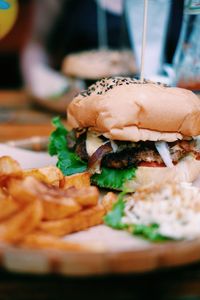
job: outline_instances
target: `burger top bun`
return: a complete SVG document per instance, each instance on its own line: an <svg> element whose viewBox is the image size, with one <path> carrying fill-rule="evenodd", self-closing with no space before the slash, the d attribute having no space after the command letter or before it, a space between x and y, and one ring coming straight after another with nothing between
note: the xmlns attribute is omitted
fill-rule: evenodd
<svg viewBox="0 0 200 300"><path fill-rule="evenodd" d="M109 76L124 75L130 75L136 73L136 68L134 59L132 51L126 50L118 51L116 50L94 50L90 51L86 51L78 53L72 54L66 56L63 62L62 69L63 73L68 76L75 77L83 79L91 79L96 80L105 77Z"/></svg>
<svg viewBox="0 0 200 300"><path fill-rule="evenodd" d="M179 88L169 87L147 81L143 82L129 78L117 77L115 78L105 78L90 86L88 90L84 91L74 98L68 107L68 122L71 127L76 128L88 128L101 133L105 136L111 139L133 141L146 140L155 141L159 140L170 141L200 135L200 101L196 95L188 90Z"/></svg>

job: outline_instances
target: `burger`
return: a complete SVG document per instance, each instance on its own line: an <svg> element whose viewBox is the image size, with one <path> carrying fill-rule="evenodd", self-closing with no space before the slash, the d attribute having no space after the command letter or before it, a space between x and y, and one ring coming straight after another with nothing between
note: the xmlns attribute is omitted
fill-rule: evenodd
<svg viewBox="0 0 200 300"><path fill-rule="evenodd" d="M132 51L126 49L122 50L102 49L97 50L91 50L75 53L70 54L65 57L63 61L62 68L62 72L69 77L73 78L77 78L85 80L87 86L96 81L105 77L114 76L130 76L136 73L137 71L133 53Z"/></svg>
<svg viewBox="0 0 200 300"><path fill-rule="evenodd" d="M146 184L166 180L172 180L176 182L191 182L197 178L200 173L200 149L197 137L200 133L200 101L196 95L189 90L173 87L165 86L161 84L148 81L142 82L138 80L124 77L116 77L112 78L105 78L92 85L86 90L77 95L70 104L67 111L68 124L72 130L68 131L57 120L53 123L57 126L57 131L50 140L50 155L58 154L58 165L64 173L68 175L85 171L91 172L91 181L100 187L121 190L127 189L133 191L136 185ZM62 146L55 148L55 140L60 138L60 133L63 133Z"/></svg>

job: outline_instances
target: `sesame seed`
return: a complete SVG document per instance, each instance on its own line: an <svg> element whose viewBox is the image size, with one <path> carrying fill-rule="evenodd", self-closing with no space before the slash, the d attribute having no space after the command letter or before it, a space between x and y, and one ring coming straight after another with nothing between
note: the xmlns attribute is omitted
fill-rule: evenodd
<svg viewBox="0 0 200 300"><path fill-rule="evenodd" d="M82 97L86 97L94 94L98 95L102 95L117 86L122 86L126 85L126 86L134 84L145 84L150 83L160 85L164 87L166 87L168 86L159 82L153 82L145 79L144 81L140 81L139 79L126 77L107 77L109 78L104 78L98 81L94 84L90 86L87 90L82 91L80 94Z"/></svg>

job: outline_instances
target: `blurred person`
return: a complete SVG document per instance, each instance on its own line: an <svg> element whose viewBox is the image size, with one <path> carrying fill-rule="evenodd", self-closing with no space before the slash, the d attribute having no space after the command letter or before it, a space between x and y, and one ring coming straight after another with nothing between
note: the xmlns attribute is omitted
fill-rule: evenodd
<svg viewBox="0 0 200 300"><path fill-rule="evenodd" d="M35 0L35 18L34 18L32 34L29 41L23 51L21 58L21 66L25 84L27 88L31 90L34 95L42 98L49 97L56 95L62 95L62 93L70 89L71 86L74 87L74 82L62 75L59 71L63 57L67 54L79 51L98 48L97 17L97 1L93 0L41 0ZM119 48L119 40L121 21L121 17L123 0L108 0L106 1L101 1L100 5L106 10L107 16L107 24L108 46L114 48ZM79 81L75 85L82 87Z"/></svg>
<svg viewBox="0 0 200 300"><path fill-rule="evenodd" d="M112 48L120 48L120 39L121 21L123 9L123 5L127 0L58 0L35 0L35 15L32 34L22 54L21 61L22 70L25 84L32 92L35 95L42 98L61 95L64 91L69 91L73 83L59 72L60 66L63 58L66 54L84 50L93 49L98 48L97 15L97 3L106 10L107 26L108 46ZM172 0L170 10L170 15L165 25L166 29L166 37L168 40L167 52L165 54L166 60L171 61L177 42L182 18L183 0ZM78 81L75 84L81 87ZM134 4L134 0L128 1ZM131 17L134 18L134 11Z"/></svg>

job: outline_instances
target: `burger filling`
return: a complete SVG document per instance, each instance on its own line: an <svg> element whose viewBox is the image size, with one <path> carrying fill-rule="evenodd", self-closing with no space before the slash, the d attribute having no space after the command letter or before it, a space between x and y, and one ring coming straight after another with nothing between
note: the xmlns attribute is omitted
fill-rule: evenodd
<svg viewBox="0 0 200 300"><path fill-rule="evenodd" d="M95 184L101 187L119 190L124 190L125 184L128 181L133 179L136 174L137 167L141 166L152 167L170 167L178 163L179 160L189 154L198 159L200 159L200 147L194 139L178 141L170 143L160 141L158 142L147 141L133 142L110 140L99 134L86 130L76 130L68 131L58 117L54 118L52 123L56 127L50 136L48 149L50 155L57 155L58 160L57 165L61 170L64 175L70 175L87 171L89 171L91 175L91 181Z"/></svg>
<svg viewBox="0 0 200 300"><path fill-rule="evenodd" d="M86 132L80 134L77 132L74 133L76 137L76 141L71 149L74 149L76 153L82 160L87 162L90 168L96 167L94 170L94 174L100 172L100 168L103 167L119 169L142 166L159 167L172 166L178 163L178 161L187 155L190 154L194 155L196 159L200 159L200 151L195 140L194 139L188 140L180 140L168 143L164 142L142 141L136 143L123 141L112 141L101 135L94 133L84 131Z"/></svg>

